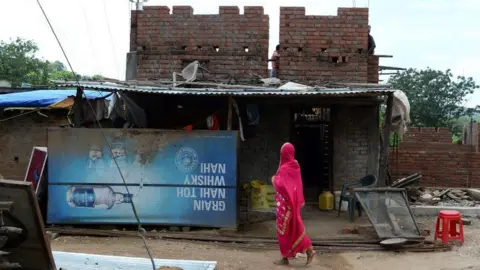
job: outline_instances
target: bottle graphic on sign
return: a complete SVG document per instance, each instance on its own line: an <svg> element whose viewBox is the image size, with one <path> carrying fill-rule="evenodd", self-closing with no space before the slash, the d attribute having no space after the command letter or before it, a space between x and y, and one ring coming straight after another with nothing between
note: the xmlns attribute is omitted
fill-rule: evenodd
<svg viewBox="0 0 480 270"><path fill-rule="evenodd" d="M124 203L131 203L133 195L116 192L109 186L99 186L79 185L75 185L70 187L67 191L66 196L67 202L71 207L76 208L88 208L103 209L107 210L111 209L114 205Z"/></svg>

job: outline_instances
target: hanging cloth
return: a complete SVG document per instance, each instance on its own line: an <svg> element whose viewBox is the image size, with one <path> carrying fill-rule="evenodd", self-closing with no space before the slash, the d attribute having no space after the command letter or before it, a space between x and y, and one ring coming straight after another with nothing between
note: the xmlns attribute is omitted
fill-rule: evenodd
<svg viewBox="0 0 480 270"><path fill-rule="evenodd" d="M240 137L241 141L245 141L246 140L244 136L243 129L242 120L240 115L240 111L238 105L234 99L233 101L233 106L237 115L238 119L239 127Z"/></svg>
<svg viewBox="0 0 480 270"><path fill-rule="evenodd" d="M220 128L219 122L218 119L215 114L211 114L213 115L207 117L207 128L210 130L219 130Z"/></svg>
<svg viewBox="0 0 480 270"><path fill-rule="evenodd" d="M252 126L260 124L259 123L259 118L258 105L256 104L248 104L246 105L246 109L248 120L248 125Z"/></svg>

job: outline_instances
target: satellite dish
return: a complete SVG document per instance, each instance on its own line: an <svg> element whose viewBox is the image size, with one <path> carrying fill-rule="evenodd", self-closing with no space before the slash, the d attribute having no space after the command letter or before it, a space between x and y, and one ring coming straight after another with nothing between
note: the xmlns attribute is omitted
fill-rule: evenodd
<svg viewBox="0 0 480 270"><path fill-rule="evenodd" d="M181 73L182 77L187 81L185 82L191 82L196 80L198 69L200 65L199 61L194 61L186 66L182 71Z"/></svg>

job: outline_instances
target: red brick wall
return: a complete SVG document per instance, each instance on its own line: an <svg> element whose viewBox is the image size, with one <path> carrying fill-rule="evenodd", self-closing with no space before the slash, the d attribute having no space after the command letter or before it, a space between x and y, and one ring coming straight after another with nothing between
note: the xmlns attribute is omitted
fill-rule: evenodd
<svg viewBox="0 0 480 270"><path fill-rule="evenodd" d="M340 81L347 82L378 82L378 57L369 62L366 54L368 46L368 8L338 8L338 16L305 16L305 7L280 7L280 43L283 50L279 75L281 79L291 80L311 84L317 84ZM377 71L377 75L372 74L375 69ZM369 63L371 72L369 77Z"/></svg>
<svg viewBox="0 0 480 270"><path fill-rule="evenodd" d="M423 175L420 185L425 186L454 187L480 187L480 153L476 152L473 147L465 145L452 144L452 133L446 128L409 128L403 139L397 152L391 149L389 157L389 164L392 175L395 179L401 178L417 172Z"/></svg>
<svg viewBox="0 0 480 270"><path fill-rule="evenodd" d="M390 152L389 163L392 175L395 179L407 176L414 173L421 173L423 177L420 182L421 186L457 187L480 187L480 153L457 152L439 151L405 150L400 149L398 153L398 160L395 153Z"/></svg>
<svg viewBox="0 0 480 270"><path fill-rule="evenodd" d="M432 128L428 127L424 128L418 127L413 127L408 129L407 133L404 135L403 142L432 143L432 142L439 143L452 144L452 134L448 128Z"/></svg>
<svg viewBox="0 0 480 270"><path fill-rule="evenodd" d="M368 75L367 82L370 83L379 83L379 57L374 55L368 57L368 64L367 71Z"/></svg>
<svg viewBox="0 0 480 270"><path fill-rule="evenodd" d="M16 180L24 180L26 171L33 147L36 146L47 146L47 127L51 126L53 127L68 124L65 116L66 112L54 114L43 112L49 116L46 118L37 114L30 114L11 119L0 124L0 154L1 158L0 167L0 173L5 179ZM17 156L18 162L14 160Z"/></svg>
<svg viewBox="0 0 480 270"><path fill-rule="evenodd" d="M248 6L244 7L244 14L240 15L239 7L233 6L220 6L218 15L193 15L193 8L189 6L173 6L172 14L167 6L146 6L143 11L132 11L131 44L131 50L139 48L144 50L137 50L138 57L137 74L139 80L154 78L172 78L172 73L181 71L186 63L198 59L207 69L216 74L215 79L229 79L229 74L233 75L237 80L252 79L252 73L267 77L268 69L267 62L268 58L269 24L269 16L264 14L263 7L256 7ZM136 31L138 31L137 44L135 45ZM248 53L244 49L248 47Z"/></svg>

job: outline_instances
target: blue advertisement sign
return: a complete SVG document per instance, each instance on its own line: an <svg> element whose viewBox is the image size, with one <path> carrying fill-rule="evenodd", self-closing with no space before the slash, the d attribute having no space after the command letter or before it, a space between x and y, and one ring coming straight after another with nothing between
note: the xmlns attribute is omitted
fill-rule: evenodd
<svg viewBox="0 0 480 270"><path fill-rule="evenodd" d="M100 129L72 129L50 128L48 132L48 146L49 152L48 167L48 207L47 222L51 224L120 224L137 223L130 205L133 201L142 224L198 226L207 227L236 227L237 219L236 177L237 173L237 133L230 131L172 131L137 129L104 129L108 141L107 145Z"/></svg>

